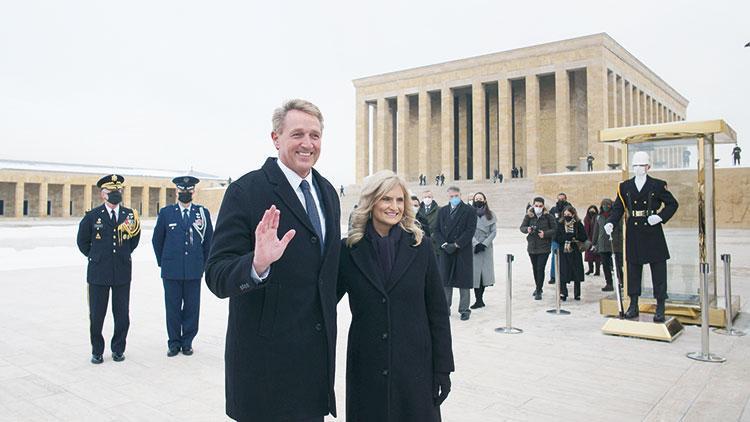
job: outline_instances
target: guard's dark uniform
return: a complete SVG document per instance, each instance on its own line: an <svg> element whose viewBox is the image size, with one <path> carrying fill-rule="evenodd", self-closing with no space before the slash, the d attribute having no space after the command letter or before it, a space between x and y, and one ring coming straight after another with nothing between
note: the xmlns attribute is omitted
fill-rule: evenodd
<svg viewBox="0 0 750 422"><path fill-rule="evenodd" d="M90 316L90 335L93 356L102 356L105 344L102 334L102 328L107 309L110 289L112 293L112 309L114 320L114 332L111 344L112 353L120 356L124 353L129 325L129 298L132 266L131 255L139 243L140 233L140 225L137 212L119 204L119 211L116 217L116 221L112 221L111 210L103 204L86 213L79 225L77 240L78 249L88 258L87 280L88 284L88 300ZM118 190L124 180L121 176L112 175L117 177ZM102 187L102 179L97 186Z"/></svg>
<svg viewBox="0 0 750 422"><path fill-rule="evenodd" d="M198 331L201 281L209 252L213 230L209 210L200 205L190 204L186 219L180 203L161 208L153 233L152 242L158 264L161 268L161 275L164 285L169 350L191 350L192 342Z"/></svg>
<svg viewBox="0 0 750 422"><path fill-rule="evenodd" d="M641 296L641 288L642 268L643 264L650 264L655 299L663 301L667 298L667 279L666 262L670 257L662 227L675 213L678 208L678 202L667 189L667 185L665 181L646 176L646 181L641 190L637 189L634 178L621 182L618 188L617 198L613 205L611 214L607 222L617 225L622 216L627 212L626 255L628 267L628 296ZM647 217L655 214L662 218L662 223L653 226L648 224Z"/></svg>

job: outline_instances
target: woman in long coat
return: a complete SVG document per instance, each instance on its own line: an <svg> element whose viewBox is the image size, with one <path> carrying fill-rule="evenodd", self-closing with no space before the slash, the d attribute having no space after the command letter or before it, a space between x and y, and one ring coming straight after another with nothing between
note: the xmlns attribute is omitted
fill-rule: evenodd
<svg viewBox="0 0 750 422"><path fill-rule="evenodd" d="M486 201L486 197L483 193L479 192L473 196L473 205L477 214L477 221L476 228L472 242L474 250L473 275L473 286L475 294L475 303L469 308L476 309L481 308L485 306L483 298L485 287L494 285L495 281L494 272L493 247L493 242L496 235L496 219L494 214L490 209Z"/></svg>
<svg viewBox="0 0 750 422"><path fill-rule="evenodd" d="M561 299L566 301L568 294L567 282L574 282L574 296L575 300L580 300L581 288L581 283L584 279L584 272L582 256L580 245L584 244L588 239L583 225L581 221L578 217L576 209L571 206L567 206L564 210L558 223L558 226L555 234L556 240L560 246L560 266L559 270L560 276Z"/></svg>
<svg viewBox="0 0 750 422"><path fill-rule="evenodd" d="M405 182L391 171L383 170L366 179L348 238L343 240L340 262L338 290L340 298L347 293L352 316L348 339L346 385L346 418L347 422L416 421L440 421L440 405L450 390L450 372L454 371L448 308L434 254L429 240L416 225Z"/></svg>
<svg viewBox="0 0 750 422"><path fill-rule="evenodd" d="M594 227L599 211L595 205L590 205L583 220L584 228L588 239L593 245L596 234L594 231ZM585 250L584 259L588 266L588 270L584 275L588 275L592 274L596 276L600 276L601 258L599 254L595 253L592 249Z"/></svg>

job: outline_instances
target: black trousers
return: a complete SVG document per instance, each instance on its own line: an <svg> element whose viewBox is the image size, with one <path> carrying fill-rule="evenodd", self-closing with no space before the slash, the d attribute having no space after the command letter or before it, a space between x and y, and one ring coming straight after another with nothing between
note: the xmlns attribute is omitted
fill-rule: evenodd
<svg viewBox="0 0 750 422"><path fill-rule="evenodd" d="M668 298L667 293L667 268L666 261L661 261L663 262L650 263L654 296L658 300L664 300ZM629 296L641 296L642 274L643 265L628 263L628 285L627 292Z"/></svg>
<svg viewBox="0 0 750 422"><path fill-rule="evenodd" d="M541 254L529 254L532 266L536 288L537 291L542 292L544 283L545 271L546 263L550 253L543 253Z"/></svg>
<svg viewBox="0 0 750 422"><path fill-rule="evenodd" d="M192 348L192 342L198 331L200 306L201 279L185 280L163 279L165 297L166 319L169 349L188 349Z"/></svg>
<svg viewBox="0 0 750 422"><path fill-rule="evenodd" d="M112 293L112 312L114 320L114 331L111 343L111 352L120 354L124 353L126 345L126 339L129 328L129 305L130 283L121 285L111 286L88 284L88 297L90 324L90 339L92 347L92 354L97 355L102 355L104 351L105 343L102 333L104 319L107 312L110 289Z"/></svg>

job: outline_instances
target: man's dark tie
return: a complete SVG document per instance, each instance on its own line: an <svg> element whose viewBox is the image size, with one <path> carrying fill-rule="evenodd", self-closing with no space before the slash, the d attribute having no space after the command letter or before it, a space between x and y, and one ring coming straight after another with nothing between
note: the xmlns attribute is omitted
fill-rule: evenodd
<svg viewBox="0 0 750 422"><path fill-rule="evenodd" d="M113 225L117 223L116 215L114 210L111 210L111 215L110 215Z"/></svg>
<svg viewBox="0 0 750 422"><path fill-rule="evenodd" d="M309 183L305 180L301 180L300 187L304 196L307 214L319 239L319 243L322 255L324 249L322 232L320 218L311 192Z"/></svg>
<svg viewBox="0 0 750 422"><path fill-rule="evenodd" d="M188 214L188 209L183 209L183 224L186 225L188 224L189 215Z"/></svg>

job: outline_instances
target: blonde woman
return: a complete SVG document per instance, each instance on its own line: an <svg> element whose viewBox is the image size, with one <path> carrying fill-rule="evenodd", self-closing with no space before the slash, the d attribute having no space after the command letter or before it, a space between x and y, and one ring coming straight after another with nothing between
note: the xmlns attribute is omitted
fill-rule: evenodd
<svg viewBox="0 0 750 422"><path fill-rule="evenodd" d="M384 170L367 178L352 220L352 227L342 245L338 284L339 299L347 293L352 316L348 340L347 361L346 421L440 421L440 405L450 392L450 372L454 371L448 308L434 254L429 241L415 221L415 216L404 180L391 171Z"/></svg>

